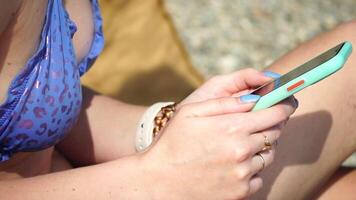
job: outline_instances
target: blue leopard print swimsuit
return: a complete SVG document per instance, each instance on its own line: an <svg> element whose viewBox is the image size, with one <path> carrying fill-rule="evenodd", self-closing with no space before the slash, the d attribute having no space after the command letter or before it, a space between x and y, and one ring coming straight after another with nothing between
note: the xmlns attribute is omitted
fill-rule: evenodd
<svg viewBox="0 0 356 200"><path fill-rule="evenodd" d="M103 49L104 43L102 28L102 21L97 0L91 0L95 26L93 43L88 54L81 62L77 63L73 45L72 38L76 30L76 26L70 18L64 7L62 0L49 0L38 49L11 83L7 94L7 98L4 103L0 105L0 162L8 160L14 153L19 152L38 151L52 146L65 137L76 121L79 115L82 101L80 78L89 68Z"/></svg>

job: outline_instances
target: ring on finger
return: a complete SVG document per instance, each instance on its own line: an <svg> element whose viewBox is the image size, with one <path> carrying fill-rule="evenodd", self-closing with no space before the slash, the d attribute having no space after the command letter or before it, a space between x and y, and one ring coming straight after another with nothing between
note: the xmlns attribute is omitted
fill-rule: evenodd
<svg viewBox="0 0 356 200"><path fill-rule="evenodd" d="M256 156L258 156L262 162L262 165L260 170L259 171L260 173L263 169L264 170L266 163L264 157L260 154L262 153L257 153Z"/></svg>
<svg viewBox="0 0 356 200"><path fill-rule="evenodd" d="M263 135L264 139L264 146L262 150L263 151L271 150L272 149L272 145L273 145L270 141L266 135Z"/></svg>

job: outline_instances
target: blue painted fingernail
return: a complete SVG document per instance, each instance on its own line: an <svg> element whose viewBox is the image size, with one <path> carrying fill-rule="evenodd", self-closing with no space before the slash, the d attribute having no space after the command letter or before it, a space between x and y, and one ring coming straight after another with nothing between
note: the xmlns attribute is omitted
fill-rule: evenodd
<svg viewBox="0 0 356 200"><path fill-rule="evenodd" d="M258 100L262 97L258 95L248 94L249 95L244 95L240 97L240 101L243 103L254 103L258 101Z"/></svg>
<svg viewBox="0 0 356 200"><path fill-rule="evenodd" d="M282 76L280 74L270 71L265 71L263 72L264 76L265 76L275 79L279 78Z"/></svg>

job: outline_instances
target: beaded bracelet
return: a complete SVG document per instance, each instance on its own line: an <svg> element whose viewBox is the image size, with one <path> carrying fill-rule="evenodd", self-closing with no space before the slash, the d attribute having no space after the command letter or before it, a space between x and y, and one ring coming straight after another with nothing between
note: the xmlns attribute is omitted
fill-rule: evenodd
<svg viewBox="0 0 356 200"><path fill-rule="evenodd" d="M169 105L161 108L161 110L155 118L154 121L155 125L153 131L153 136L155 137L157 136L159 132L168 122L172 117L176 109L176 103Z"/></svg>

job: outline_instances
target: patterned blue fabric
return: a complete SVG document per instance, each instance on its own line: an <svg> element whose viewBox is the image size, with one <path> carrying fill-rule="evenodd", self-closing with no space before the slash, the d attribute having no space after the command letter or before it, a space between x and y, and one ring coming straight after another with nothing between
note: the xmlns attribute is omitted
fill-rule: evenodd
<svg viewBox="0 0 356 200"><path fill-rule="evenodd" d="M76 58L73 47L72 38L76 31L76 26L70 18L63 5L62 0L49 0L48 3L44 25L41 34L41 39L38 49L28 61L20 73L12 81L7 94L7 98L4 103L0 106L0 161L4 161L9 159L15 152L36 151L41 150L52 146L65 137L76 121L79 115L82 101L82 94L80 80L80 76L86 72L93 63L102 50L104 45L104 41L102 29L102 21L97 0L91 0L94 19L95 29L93 42L90 50L87 56L79 63L76 62Z"/></svg>

